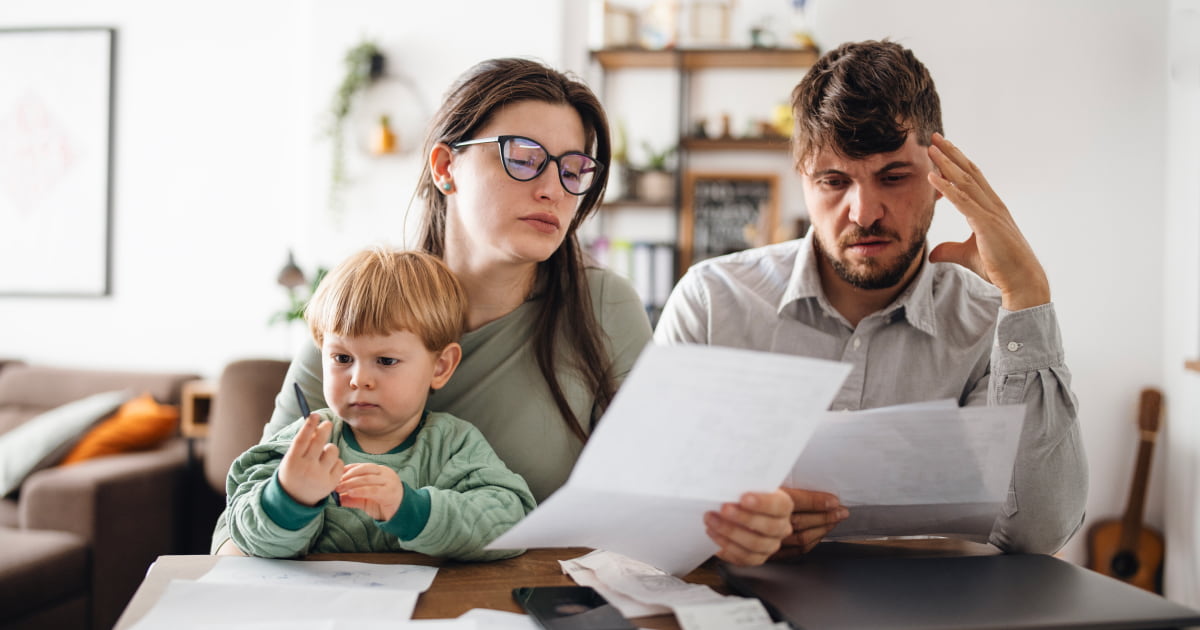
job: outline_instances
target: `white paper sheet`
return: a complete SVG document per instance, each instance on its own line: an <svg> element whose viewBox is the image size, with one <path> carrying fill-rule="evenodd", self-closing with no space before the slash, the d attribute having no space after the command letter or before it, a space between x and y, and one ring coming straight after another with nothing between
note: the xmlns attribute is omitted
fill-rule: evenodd
<svg viewBox="0 0 1200 630"><path fill-rule="evenodd" d="M850 517L835 528L828 539L910 535L951 535L985 541L1008 491L1024 415L1023 405L958 408L951 403L935 402L851 412L829 412L814 433L787 479L788 486L832 492L849 508Z"/></svg>
<svg viewBox="0 0 1200 630"><path fill-rule="evenodd" d="M476 608L460 615L457 620L470 621L482 630L541 630L541 626L528 615L496 610Z"/></svg>
<svg viewBox="0 0 1200 630"><path fill-rule="evenodd" d="M221 556L207 573L197 580L173 580L146 616L134 626L136 630L225 627L240 625L288 627L317 630L369 630L373 624L386 624L391 627L408 622L420 593L428 589L437 573L437 568L417 565L395 565L340 561L303 561ZM448 628L468 630L475 624L465 620Z"/></svg>
<svg viewBox="0 0 1200 630"><path fill-rule="evenodd" d="M786 622L773 622L761 601L754 598L731 597L718 602L710 602L693 604L677 607L675 613L681 630L790 630L792 626Z"/></svg>
<svg viewBox="0 0 1200 630"><path fill-rule="evenodd" d="M250 557L221 556L210 570L198 581L209 582L275 585L282 586L302 585L313 586L335 586L396 589L423 592L429 589L437 573L437 568L419 565L379 564L345 561L306 561L271 559Z"/></svg>
<svg viewBox="0 0 1200 630"><path fill-rule="evenodd" d="M850 369L848 365L794 356L707 346L651 346L646 348L585 447L567 483L507 533L492 542L489 548L587 546L615 551L678 575L691 571L718 549L704 532L703 514L750 491L772 491L780 485Z"/></svg>
<svg viewBox="0 0 1200 630"><path fill-rule="evenodd" d="M133 628L137 630L179 630L229 624L274 624L294 622L298 624L357 621L367 622L378 621L403 622L411 617L418 596L418 592L373 588L316 586L292 586L283 588L273 585L202 582L189 580L172 580L154 606Z"/></svg>

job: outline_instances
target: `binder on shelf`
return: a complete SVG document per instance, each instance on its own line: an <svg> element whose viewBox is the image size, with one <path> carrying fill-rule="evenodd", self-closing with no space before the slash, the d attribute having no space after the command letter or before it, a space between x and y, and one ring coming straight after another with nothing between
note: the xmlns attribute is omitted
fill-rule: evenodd
<svg viewBox="0 0 1200 630"><path fill-rule="evenodd" d="M586 245L596 263L606 267L629 280L645 306L651 314L661 309L669 296L675 282L677 251L675 246L669 243L616 240L609 240L601 236Z"/></svg>

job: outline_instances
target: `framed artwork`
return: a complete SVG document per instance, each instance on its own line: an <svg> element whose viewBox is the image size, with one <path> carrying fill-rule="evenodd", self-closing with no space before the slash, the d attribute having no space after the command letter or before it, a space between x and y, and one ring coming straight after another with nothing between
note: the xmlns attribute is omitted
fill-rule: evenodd
<svg viewBox="0 0 1200 630"><path fill-rule="evenodd" d="M770 243L777 241L779 204L778 177L775 173L721 173L687 172L684 178L679 220L679 274L683 273L690 265L704 259Z"/></svg>
<svg viewBox="0 0 1200 630"><path fill-rule="evenodd" d="M724 1L698 0L689 5L690 15L688 27L688 45L699 47L714 47L725 46L730 43L729 11L731 6Z"/></svg>
<svg viewBox="0 0 1200 630"><path fill-rule="evenodd" d="M638 38L638 12L634 9L615 5L604 1L603 16L603 45L607 48L623 48L636 46Z"/></svg>
<svg viewBox="0 0 1200 630"><path fill-rule="evenodd" d="M115 29L108 28L58 28L0 29L0 110L0 296L52 296L90 297L111 295L111 175Z"/></svg>

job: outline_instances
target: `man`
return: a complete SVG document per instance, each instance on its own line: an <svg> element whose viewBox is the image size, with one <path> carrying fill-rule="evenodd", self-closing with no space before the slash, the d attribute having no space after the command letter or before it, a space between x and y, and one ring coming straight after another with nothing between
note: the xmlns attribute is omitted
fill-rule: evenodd
<svg viewBox="0 0 1200 630"><path fill-rule="evenodd" d="M1026 414L1010 491L990 534L990 543L1009 552L1053 553L1081 526L1087 490L1086 460L1047 276L1003 203L974 164L942 136L940 101L929 73L912 52L891 41L848 43L825 54L792 92L796 121L792 147L813 229L803 238L705 261L692 267L672 293L654 335L658 343L699 343L780 352L852 363L853 368L831 408L855 410L917 401L953 398L961 405L1025 404ZM784 546L808 551L849 514L832 494L785 488L795 505ZM943 243L927 251L926 237L937 200L944 196L964 215L973 233L964 243Z"/></svg>

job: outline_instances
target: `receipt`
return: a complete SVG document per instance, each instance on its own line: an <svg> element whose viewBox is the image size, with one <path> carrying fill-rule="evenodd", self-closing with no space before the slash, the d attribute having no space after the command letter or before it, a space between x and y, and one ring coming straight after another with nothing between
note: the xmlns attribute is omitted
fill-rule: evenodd
<svg viewBox="0 0 1200 630"><path fill-rule="evenodd" d="M705 585L688 583L652 566L613 552L598 550L581 557L560 562L564 572L574 579L578 584L594 588L627 617L635 617L670 613L679 606L723 601L727 598Z"/></svg>
<svg viewBox="0 0 1200 630"><path fill-rule="evenodd" d="M786 630L791 627L785 622L773 622L759 599L750 598L728 597L720 601L691 604L676 607L675 611L677 620L682 630Z"/></svg>

